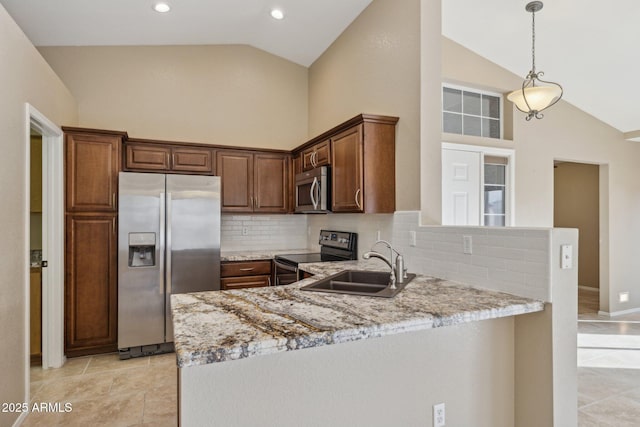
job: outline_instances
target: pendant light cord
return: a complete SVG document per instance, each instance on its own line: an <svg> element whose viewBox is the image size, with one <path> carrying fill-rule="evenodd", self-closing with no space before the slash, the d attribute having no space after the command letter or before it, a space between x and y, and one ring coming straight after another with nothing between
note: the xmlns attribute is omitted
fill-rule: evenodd
<svg viewBox="0 0 640 427"><path fill-rule="evenodd" d="M535 11L533 11L532 14L532 73L534 74L536 73L535 58Z"/></svg>

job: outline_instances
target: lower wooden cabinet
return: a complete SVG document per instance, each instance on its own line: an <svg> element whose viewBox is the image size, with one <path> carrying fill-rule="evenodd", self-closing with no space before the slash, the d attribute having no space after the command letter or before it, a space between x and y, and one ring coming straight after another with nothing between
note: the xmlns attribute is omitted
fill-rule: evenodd
<svg viewBox="0 0 640 427"><path fill-rule="evenodd" d="M65 277L65 354L70 357L117 351L117 220L115 214L107 215L68 215L66 219Z"/></svg>
<svg viewBox="0 0 640 427"><path fill-rule="evenodd" d="M221 263L221 289L225 290L247 288L272 286L272 264L271 260L261 260L259 261L229 261Z"/></svg>

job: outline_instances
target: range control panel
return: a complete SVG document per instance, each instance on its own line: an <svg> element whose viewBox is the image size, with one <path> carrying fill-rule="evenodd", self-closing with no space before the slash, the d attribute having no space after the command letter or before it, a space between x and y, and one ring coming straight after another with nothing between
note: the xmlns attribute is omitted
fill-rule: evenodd
<svg viewBox="0 0 640 427"><path fill-rule="evenodd" d="M320 233L319 243L321 246L325 246L342 249L350 251L354 251L357 243L357 233L326 230L321 230Z"/></svg>

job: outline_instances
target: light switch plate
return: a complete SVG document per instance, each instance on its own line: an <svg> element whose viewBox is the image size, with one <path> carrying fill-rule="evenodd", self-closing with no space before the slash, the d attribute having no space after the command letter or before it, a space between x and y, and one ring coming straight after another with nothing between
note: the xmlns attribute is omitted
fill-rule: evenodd
<svg viewBox="0 0 640 427"><path fill-rule="evenodd" d="M463 237L463 253L466 254L472 254L472 236L468 236L466 235L464 236Z"/></svg>
<svg viewBox="0 0 640 427"><path fill-rule="evenodd" d="M569 269L573 268L573 256L572 245L564 244L562 245L561 246L561 269Z"/></svg>

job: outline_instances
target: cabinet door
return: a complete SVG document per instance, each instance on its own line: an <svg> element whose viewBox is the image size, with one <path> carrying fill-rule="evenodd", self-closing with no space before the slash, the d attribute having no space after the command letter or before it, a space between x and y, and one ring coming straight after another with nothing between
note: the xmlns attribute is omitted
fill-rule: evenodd
<svg viewBox="0 0 640 427"><path fill-rule="evenodd" d="M65 293L65 355L72 356L117 351L117 256L116 215L93 216L87 215L71 215L66 218Z"/></svg>
<svg viewBox="0 0 640 427"><path fill-rule="evenodd" d="M169 171L170 167L169 161L170 153L170 148L155 145L127 144L125 154L125 166L127 170L156 171Z"/></svg>
<svg viewBox="0 0 640 427"><path fill-rule="evenodd" d="M285 155L256 153L254 156L254 193L255 201L254 212L285 213L288 211L288 169L289 157Z"/></svg>
<svg viewBox="0 0 640 427"><path fill-rule="evenodd" d="M86 211L117 212L116 196L120 157L120 151L121 137L110 135L66 134L66 201L67 211L78 212Z"/></svg>
<svg viewBox="0 0 640 427"><path fill-rule="evenodd" d="M216 167L217 174L221 177L222 195L221 212L253 212L254 199L253 190L253 154L244 152L240 152L221 150L216 153L217 162Z"/></svg>
<svg viewBox="0 0 640 427"><path fill-rule="evenodd" d="M187 148L177 147L172 149L172 170L182 172L191 172L205 174L214 174L213 161L213 150L206 148Z"/></svg>
<svg viewBox="0 0 640 427"><path fill-rule="evenodd" d="M337 212L363 212L363 140L362 125L358 125L339 134L331 139L332 178L332 211Z"/></svg>
<svg viewBox="0 0 640 427"><path fill-rule="evenodd" d="M307 171L316 167L327 165L331 163L330 148L330 139L317 144L303 151L301 156L302 158L302 167L303 171Z"/></svg>

